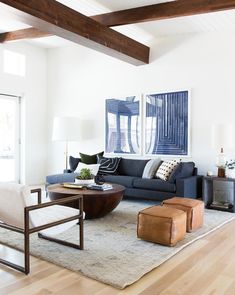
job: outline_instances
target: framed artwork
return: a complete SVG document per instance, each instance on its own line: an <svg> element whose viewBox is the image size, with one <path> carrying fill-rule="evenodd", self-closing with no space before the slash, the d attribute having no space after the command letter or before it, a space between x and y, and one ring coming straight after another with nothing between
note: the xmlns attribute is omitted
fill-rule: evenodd
<svg viewBox="0 0 235 295"><path fill-rule="evenodd" d="M129 96L117 99L106 99L105 122L105 153L130 154L141 154L141 117L140 96Z"/></svg>
<svg viewBox="0 0 235 295"><path fill-rule="evenodd" d="M145 132L144 137L145 147L144 147L146 155L162 155L185 156L189 156L190 143L189 136L190 127L189 125L190 121L189 114L190 116L189 101L189 91L179 91L177 92L145 94L145 110L144 114L145 118L145 124L144 128Z"/></svg>

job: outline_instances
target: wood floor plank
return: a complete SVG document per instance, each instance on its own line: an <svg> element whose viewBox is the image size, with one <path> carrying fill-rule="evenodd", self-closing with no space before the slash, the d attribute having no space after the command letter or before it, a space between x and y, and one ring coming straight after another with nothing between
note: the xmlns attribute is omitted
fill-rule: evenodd
<svg viewBox="0 0 235 295"><path fill-rule="evenodd" d="M225 290L224 291L224 295L231 295L235 293L235 281L234 279L231 285L230 283L230 286Z"/></svg>
<svg viewBox="0 0 235 295"><path fill-rule="evenodd" d="M49 295L53 293L53 292L50 291L46 289L43 289L38 292L34 293L34 295Z"/></svg>
<svg viewBox="0 0 235 295"><path fill-rule="evenodd" d="M48 291L48 285L49 287L52 283L53 285L55 281L59 281L65 275L67 271L64 269L52 269L51 267L50 272L47 276L44 276L42 277L38 280L33 282L33 284L29 284L25 286L20 288L20 290L15 291L10 293L10 294L15 295L15 294L20 295L28 295L33 294L39 292L43 289L47 289Z"/></svg>
<svg viewBox="0 0 235 295"><path fill-rule="evenodd" d="M8 284L8 285L4 287L0 287L0 294L7 294L14 293L15 289L17 292L21 292L21 290L27 288L29 285L29 287L34 286L41 283L42 280L49 277L59 271L63 271L63 268L59 268L59 267L52 264L46 264L41 270L35 273L31 272L31 274L26 276L27 275L21 274L20 278L11 284Z"/></svg>
<svg viewBox="0 0 235 295"><path fill-rule="evenodd" d="M66 288L62 288L60 291L53 293L57 295L62 295L66 294L75 295L80 294L93 295L98 291L102 290L104 287L103 285L98 282L94 281L88 282L84 280L85 281L76 282Z"/></svg>
<svg viewBox="0 0 235 295"><path fill-rule="evenodd" d="M228 287L233 283L233 279L230 277L222 275L218 275L220 276L217 276L213 283L214 284L209 285L203 292L203 295L224 295L225 292Z"/></svg>

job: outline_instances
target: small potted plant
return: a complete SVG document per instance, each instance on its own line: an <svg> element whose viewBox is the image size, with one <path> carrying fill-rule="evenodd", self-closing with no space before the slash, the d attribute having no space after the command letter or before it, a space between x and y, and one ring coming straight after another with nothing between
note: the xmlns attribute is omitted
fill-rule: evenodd
<svg viewBox="0 0 235 295"><path fill-rule="evenodd" d="M226 177L233 178L235 178L235 161L234 159L230 159L232 160L226 161L225 165L226 169Z"/></svg>
<svg viewBox="0 0 235 295"><path fill-rule="evenodd" d="M94 183L94 176L91 171L90 169L86 168L82 168L80 171L79 175L75 177L75 183L77 183L83 185L88 185Z"/></svg>

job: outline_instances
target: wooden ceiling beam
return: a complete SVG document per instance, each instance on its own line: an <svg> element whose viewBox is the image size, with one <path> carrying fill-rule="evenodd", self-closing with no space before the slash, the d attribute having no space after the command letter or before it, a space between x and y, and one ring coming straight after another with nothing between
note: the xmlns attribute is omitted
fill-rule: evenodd
<svg viewBox="0 0 235 295"><path fill-rule="evenodd" d="M97 15L89 17L106 26L114 26L121 25L158 20L187 16L231 9L235 9L235 0L223 0L223 3L219 0L213 0L212 2L207 0L180 0L173 2L169 2L141 7L119 11ZM53 35L46 32L43 32L35 28L26 29L3 33L0 33L0 43L17 40L38 38L45 37Z"/></svg>
<svg viewBox="0 0 235 295"><path fill-rule="evenodd" d="M179 17L215 12L232 9L235 9L235 0L177 0L179 1L168 2L146 6L124 10L92 16L92 20L93 19L102 24L108 27L138 23L152 21L157 20L161 20Z"/></svg>
<svg viewBox="0 0 235 295"><path fill-rule="evenodd" d="M25 28L27 29L23 29L9 32L1 33L0 34L0 43L8 42L17 40L28 39L32 39L44 37L52 36L52 34L44 32L41 31L35 28Z"/></svg>
<svg viewBox="0 0 235 295"><path fill-rule="evenodd" d="M149 62L149 47L146 46L124 35L100 24L94 20L58 2L54 0L33 0L29 1L21 0L0 0L0 9L8 13L13 17L41 31L44 31L71 41L125 61L135 65L145 64Z"/></svg>

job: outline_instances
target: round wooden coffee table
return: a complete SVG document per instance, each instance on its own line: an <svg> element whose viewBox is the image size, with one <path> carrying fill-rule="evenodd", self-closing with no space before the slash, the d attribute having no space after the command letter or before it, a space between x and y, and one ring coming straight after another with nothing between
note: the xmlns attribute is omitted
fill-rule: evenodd
<svg viewBox="0 0 235 295"><path fill-rule="evenodd" d="M50 200L56 200L67 197L75 195L83 195L83 201L84 211L86 214L85 218L90 219L102 217L112 211L120 202L122 200L125 187L117 184L112 184L113 189L104 191L91 190L87 189L69 188L65 188L62 184L55 184L47 187L48 192ZM66 205L77 208L77 203L70 203Z"/></svg>

